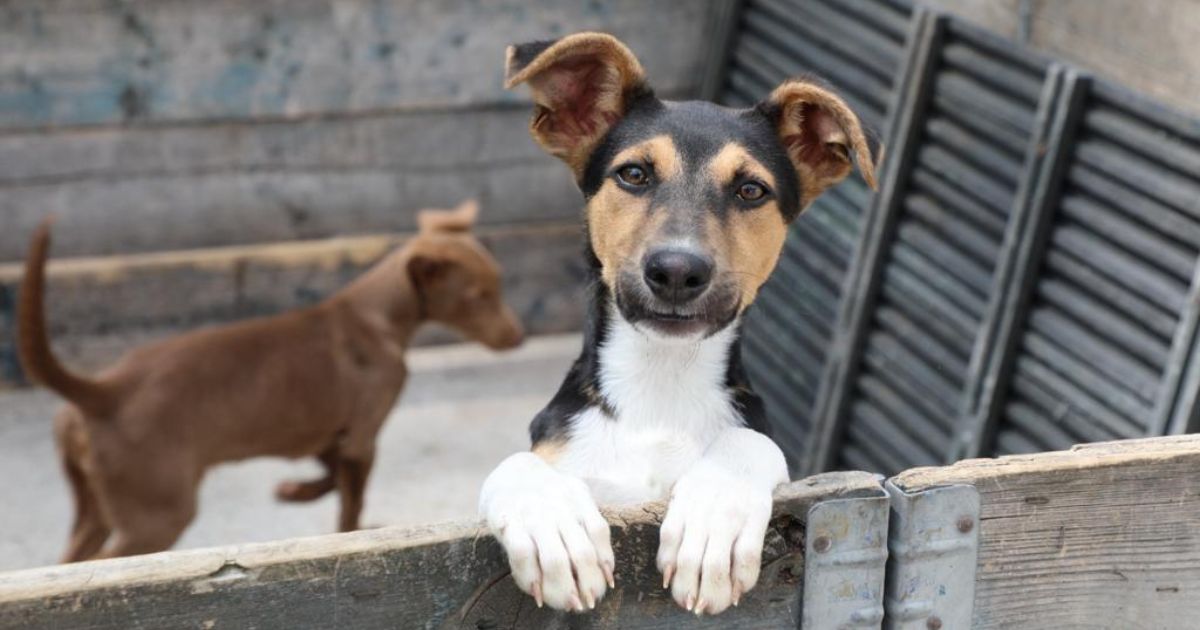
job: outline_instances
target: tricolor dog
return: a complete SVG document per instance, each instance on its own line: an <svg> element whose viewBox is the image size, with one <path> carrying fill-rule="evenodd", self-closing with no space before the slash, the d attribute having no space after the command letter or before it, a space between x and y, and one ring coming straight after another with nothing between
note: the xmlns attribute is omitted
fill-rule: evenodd
<svg viewBox="0 0 1200 630"><path fill-rule="evenodd" d="M762 403L749 386L739 359L739 320L778 261L788 225L824 190L848 175L856 163L866 182L874 187L874 157L857 117L837 95L803 79L784 82L761 103L749 109L732 109L705 102L672 102L655 98L638 60L621 42L606 34L580 33L555 41L523 44L508 49L507 86L529 83L536 106L530 128L535 141L569 166L586 201L587 262L592 279L583 349L556 395L531 423L532 450L505 459L484 482L479 506L492 532L506 549L515 582L541 604L577 612L589 609L614 585L614 558L607 525L596 506L669 499L656 563L676 602L697 614L722 612L756 584L774 487L788 479L784 455L767 436Z"/></svg>

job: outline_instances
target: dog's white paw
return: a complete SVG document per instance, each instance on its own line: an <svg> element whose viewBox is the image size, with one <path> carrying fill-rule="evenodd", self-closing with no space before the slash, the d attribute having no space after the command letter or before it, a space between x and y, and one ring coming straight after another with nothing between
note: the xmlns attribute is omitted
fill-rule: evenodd
<svg viewBox="0 0 1200 630"><path fill-rule="evenodd" d="M664 588L669 587L674 600L682 607L697 614L717 614L738 603L741 596L755 585L759 577L762 549L772 507L771 492L752 480L743 478L718 467L701 462L679 479L674 487L666 516L661 527L657 565L664 578Z"/></svg>
<svg viewBox="0 0 1200 630"><path fill-rule="evenodd" d="M520 589L534 597L539 606L545 604L556 609L582 612L592 608L614 584L613 571L615 565L608 524L601 515L585 483L581 480L558 472L533 453L519 453L508 458L495 469L484 483L480 500L480 510L494 536L500 541L507 554L513 577Z"/></svg>

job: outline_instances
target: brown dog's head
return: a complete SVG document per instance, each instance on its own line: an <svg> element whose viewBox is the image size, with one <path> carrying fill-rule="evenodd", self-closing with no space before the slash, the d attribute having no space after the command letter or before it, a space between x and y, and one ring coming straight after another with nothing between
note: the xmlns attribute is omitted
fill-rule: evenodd
<svg viewBox="0 0 1200 630"><path fill-rule="evenodd" d="M501 291L501 273L499 265L470 231L478 211L477 205L472 199L449 211L425 210L418 215L419 233L408 246L407 271L422 303L422 312L426 318L445 324L469 338L494 349L512 348L520 344L525 333L516 315L503 301Z"/></svg>
<svg viewBox="0 0 1200 630"><path fill-rule="evenodd" d="M670 102L655 98L637 58L620 42L607 34L580 33L557 40L509 47L506 86L530 83L535 104L530 133L544 149L568 163L585 197L589 242L603 280L625 320L665 335L684 336L713 333L731 323L751 303L777 262L789 223L825 189L849 175L855 162L867 183L875 187L875 160L859 120L839 96L813 82L794 80L783 83L763 102L750 109L733 109L706 102Z"/></svg>

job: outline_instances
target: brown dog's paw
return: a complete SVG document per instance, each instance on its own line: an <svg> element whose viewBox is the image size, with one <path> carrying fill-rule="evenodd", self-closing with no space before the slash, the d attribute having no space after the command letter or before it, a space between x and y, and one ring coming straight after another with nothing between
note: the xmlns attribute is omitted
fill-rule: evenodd
<svg viewBox="0 0 1200 630"><path fill-rule="evenodd" d="M333 490L335 484L332 477L311 481L286 481L279 484L276 489L276 497L279 501L288 502L307 502L315 500Z"/></svg>

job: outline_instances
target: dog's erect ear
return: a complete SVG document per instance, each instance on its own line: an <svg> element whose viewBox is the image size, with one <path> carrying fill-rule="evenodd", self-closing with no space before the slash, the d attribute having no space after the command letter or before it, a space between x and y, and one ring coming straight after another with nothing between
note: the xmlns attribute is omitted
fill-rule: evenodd
<svg viewBox="0 0 1200 630"><path fill-rule="evenodd" d="M841 98L830 90L817 84L801 80L790 80L777 87L759 107L774 122L781 141L798 173L802 189L801 207L805 207L829 187L845 178L856 163L865 182L873 189L877 188L875 168L882 155L882 149L873 150L858 117Z"/></svg>
<svg viewBox="0 0 1200 630"><path fill-rule="evenodd" d="M582 171L591 152L616 121L622 117L635 97L650 94L641 65L631 51L615 37L601 33L578 33L550 42L536 42L508 47L507 53L506 89L527 82L532 90L535 109L530 125L532 136L547 152L564 160L578 174Z"/></svg>
<svg viewBox="0 0 1200 630"><path fill-rule="evenodd" d="M475 223L478 213L478 203L473 199L469 199L459 204L454 210L423 210L418 213L417 220L419 231L423 233L442 232L468 232Z"/></svg>

